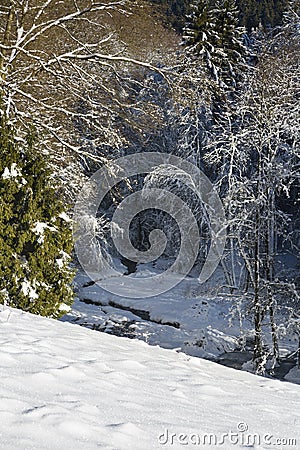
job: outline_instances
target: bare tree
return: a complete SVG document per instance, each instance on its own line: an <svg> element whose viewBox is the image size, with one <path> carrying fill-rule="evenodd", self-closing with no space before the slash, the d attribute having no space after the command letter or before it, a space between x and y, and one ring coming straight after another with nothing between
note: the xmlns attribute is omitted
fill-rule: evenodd
<svg viewBox="0 0 300 450"><path fill-rule="evenodd" d="M60 167L62 179L68 167L67 184L72 171L74 180L74 189L77 182L75 174L81 175L77 163L71 157L75 155L88 170L93 170L91 160L98 164L106 158L98 152L100 147L113 154L127 142L126 129L128 122L138 133L142 133L144 124L148 122L157 123L156 108L151 105L151 101L145 102L140 93L143 92L145 75L151 71L159 72L150 61L141 61L136 59L126 51L125 46L114 33L114 21L123 16L130 17L134 8L138 9L141 4L133 4L125 0L106 0L102 2L90 0L3 0L0 6L0 93L7 116L21 129L26 128L29 122L34 124L42 135L45 148L51 153L56 168Z"/></svg>
<svg viewBox="0 0 300 450"><path fill-rule="evenodd" d="M252 305L255 333L254 356L257 372L265 371L266 356L263 346L264 325L269 324L273 343L273 367L279 358L278 337L275 317L277 301L282 287L275 270L276 256L290 235L290 216L283 207L284 198L288 199L295 189L299 173L300 122L299 97L299 56L295 45L286 40L278 42L277 38L264 47L258 64L241 94L240 99L226 111L213 132L207 159L219 167L218 186L223 197L227 211L231 259L230 268L233 286L237 288L238 262L241 258L247 275L248 283L245 287L252 296ZM291 295L293 289L285 285L285 295Z"/></svg>

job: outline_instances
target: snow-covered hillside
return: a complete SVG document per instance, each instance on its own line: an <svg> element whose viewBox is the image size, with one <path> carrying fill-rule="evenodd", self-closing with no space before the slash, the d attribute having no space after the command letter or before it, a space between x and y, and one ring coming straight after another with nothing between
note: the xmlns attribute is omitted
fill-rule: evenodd
<svg viewBox="0 0 300 450"><path fill-rule="evenodd" d="M150 346L143 342L116 337L74 325L34 316L20 311L1 307L0 317L1 423L1 449L9 450L52 449L80 450L101 448L114 450L137 449L224 448L286 449L299 448L300 438L300 386L259 377L173 351Z"/></svg>

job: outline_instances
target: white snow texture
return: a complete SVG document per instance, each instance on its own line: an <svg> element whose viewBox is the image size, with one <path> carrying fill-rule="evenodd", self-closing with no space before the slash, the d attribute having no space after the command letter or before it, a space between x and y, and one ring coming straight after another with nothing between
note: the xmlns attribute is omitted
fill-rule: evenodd
<svg viewBox="0 0 300 450"><path fill-rule="evenodd" d="M120 450L204 448L238 449L248 447L260 449L298 448L300 441L300 389L298 385L276 381L221 366L211 362L173 351L149 346L143 342L120 338L66 323L31 315L17 310L1 307L0 314L0 345L1 407L0 412L1 434L0 448L5 450L30 449L52 450L59 449L81 450L98 448ZM230 442L228 435L232 430L234 443ZM292 438L291 445L279 444ZM205 433L211 435L203 444Z"/></svg>

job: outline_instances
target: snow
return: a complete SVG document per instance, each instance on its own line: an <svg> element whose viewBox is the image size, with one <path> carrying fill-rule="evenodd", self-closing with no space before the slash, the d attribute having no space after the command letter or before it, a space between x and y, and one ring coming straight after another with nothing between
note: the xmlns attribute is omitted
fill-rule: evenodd
<svg viewBox="0 0 300 450"><path fill-rule="evenodd" d="M16 178L21 178L20 183L18 184L23 185L27 184L27 181L22 177L22 173L20 168L18 168L16 163L13 163L12 162L10 170L7 166L4 170L2 174L2 178L5 180Z"/></svg>
<svg viewBox="0 0 300 450"><path fill-rule="evenodd" d="M63 213L60 213L58 217L62 219L63 220L68 223L73 221L72 220L65 212L61 212Z"/></svg>
<svg viewBox="0 0 300 450"><path fill-rule="evenodd" d="M70 259L70 255L69 255L65 252L61 250L60 252L61 258L57 258L56 261L57 264L60 269L62 269Z"/></svg>
<svg viewBox="0 0 300 450"><path fill-rule="evenodd" d="M36 287L31 285L31 284L27 279L23 279L25 280L21 282L21 289L24 295L29 297L31 301L33 301L39 298L39 296L36 291Z"/></svg>
<svg viewBox="0 0 300 450"><path fill-rule="evenodd" d="M7 166L4 170L2 176L3 179L8 179L17 177L22 175L21 174L20 169L18 168L16 163L12 163L10 170Z"/></svg>
<svg viewBox="0 0 300 450"><path fill-rule="evenodd" d="M68 305L64 303L61 303L59 306L59 310L65 312L69 312L71 309L72 308Z"/></svg>
<svg viewBox="0 0 300 450"><path fill-rule="evenodd" d="M7 450L24 449L28 450L39 449L45 450L68 449L92 450L98 448L117 450L204 448L224 448L285 449L298 448L300 440L300 386L293 384L272 380L221 366L214 363L171 350L150 346L143 342L109 335L67 323L31 315L17 310L1 307L0 314L0 394L1 448Z"/></svg>
<svg viewBox="0 0 300 450"><path fill-rule="evenodd" d="M44 241L45 236L44 235L45 229L49 229L51 231L57 232L57 230L55 227L51 226L44 222L36 222L34 227L32 230L35 234L39 236L38 239L38 243L42 244Z"/></svg>
<svg viewBox="0 0 300 450"><path fill-rule="evenodd" d="M79 270L75 280L77 296L71 310L61 320L66 321L108 333L142 340L151 345L158 345L163 348L180 350L188 355L200 357L233 367L253 372L254 368L252 364L254 340L254 326L250 316L247 312L249 305L249 299L224 292L221 287L226 283L222 269L218 269L208 282L202 285L198 281L198 272L192 273L171 290L153 297L143 296L147 291L145 282L139 292L135 281L151 277L165 270L171 262L162 258L154 263L141 264L137 265L137 272L127 276L118 275L111 278L111 282L121 291L123 279L130 279L138 298L129 298L105 291L105 280L101 279L101 286L89 283L91 279ZM295 353L298 347L298 336L293 332L283 333L279 325L280 356L282 360L274 373L269 373L273 361L271 353L266 364L267 376L283 379L296 361ZM283 305L276 313L277 324L284 324L290 312ZM269 326L264 329L264 343L271 349L272 339ZM122 274L125 268L116 257L113 262L115 268ZM300 384L300 373L293 377L293 382ZM175 278L178 276L174 273L170 275ZM98 279L96 273L94 279Z"/></svg>

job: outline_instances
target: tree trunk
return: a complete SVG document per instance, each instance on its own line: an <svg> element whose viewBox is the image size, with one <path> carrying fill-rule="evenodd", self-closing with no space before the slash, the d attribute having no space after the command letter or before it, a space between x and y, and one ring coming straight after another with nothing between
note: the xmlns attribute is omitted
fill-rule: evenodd
<svg viewBox="0 0 300 450"><path fill-rule="evenodd" d="M256 368L257 373L263 373L263 353L262 330L262 308L260 296L260 258L259 245L260 241L259 230L259 211L256 212L255 235L254 260L255 271L254 269L254 321L255 333L254 348L253 361L255 362Z"/></svg>

